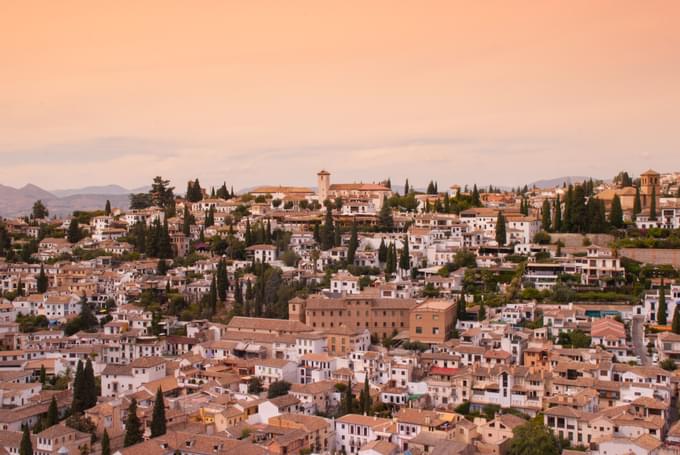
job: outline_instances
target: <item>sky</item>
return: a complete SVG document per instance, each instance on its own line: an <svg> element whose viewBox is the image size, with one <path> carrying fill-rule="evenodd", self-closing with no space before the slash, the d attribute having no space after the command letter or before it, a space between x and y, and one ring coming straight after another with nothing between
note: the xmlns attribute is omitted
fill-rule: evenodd
<svg viewBox="0 0 680 455"><path fill-rule="evenodd" d="M263 184L314 185L319 169L330 170L334 182L391 180L399 185L407 178L418 187L436 179L440 188L459 182L510 186L566 175L610 178L623 168L634 174L652 168L662 171L680 171L680 2L674 0L448 1L180 1L0 0L0 184L18 186L31 182L49 190L116 183L130 188L148 184L155 175L163 175L183 190L188 179L199 178L204 185L228 184L238 188Z"/></svg>

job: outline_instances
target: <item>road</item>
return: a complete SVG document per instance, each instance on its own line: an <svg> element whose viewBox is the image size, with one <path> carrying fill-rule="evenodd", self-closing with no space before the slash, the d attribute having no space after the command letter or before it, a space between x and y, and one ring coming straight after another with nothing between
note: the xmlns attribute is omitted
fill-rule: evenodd
<svg viewBox="0 0 680 455"><path fill-rule="evenodd" d="M635 353L640 359L642 365L649 365L651 362L647 354L647 348L644 342L644 317L640 315L634 315L632 323L632 332L631 336Z"/></svg>

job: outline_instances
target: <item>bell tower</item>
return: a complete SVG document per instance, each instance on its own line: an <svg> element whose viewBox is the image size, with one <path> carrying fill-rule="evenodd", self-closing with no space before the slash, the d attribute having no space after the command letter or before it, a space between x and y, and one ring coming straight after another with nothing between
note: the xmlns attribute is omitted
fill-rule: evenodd
<svg viewBox="0 0 680 455"><path fill-rule="evenodd" d="M330 173L322 169L317 175L317 193L319 198L319 202L323 205L323 202L329 198L330 178Z"/></svg>
<svg viewBox="0 0 680 455"><path fill-rule="evenodd" d="M660 177L659 173L651 169L640 175L640 184L641 204L643 209L648 208L651 204L651 197L659 198L661 194ZM658 200L657 201L657 208L658 206Z"/></svg>

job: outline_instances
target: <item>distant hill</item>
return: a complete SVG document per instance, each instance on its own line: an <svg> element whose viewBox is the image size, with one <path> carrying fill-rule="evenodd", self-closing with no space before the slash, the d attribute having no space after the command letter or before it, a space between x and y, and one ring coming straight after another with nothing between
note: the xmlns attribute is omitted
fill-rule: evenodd
<svg viewBox="0 0 680 455"><path fill-rule="evenodd" d="M112 207L117 207L125 209L129 208L129 191L124 194L71 194L61 197L32 184L28 184L21 188L14 188L0 184L0 217L11 217L29 215L36 200L41 199L50 212L50 216L66 216L77 210L92 210L103 209L107 199L111 202Z"/></svg>
<svg viewBox="0 0 680 455"><path fill-rule="evenodd" d="M563 186L564 182L568 185L571 184L580 183L587 180L591 178L594 180L600 180L594 177L574 176L565 176L551 179L541 180L528 184L530 188L535 186L540 189L553 188L559 186Z"/></svg>
<svg viewBox="0 0 680 455"><path fill-rule="evenodd" d="M58 197L65 197L75 195L89 194L104 195L126 195L131 193L132 191L115 184L110 185L96 186L92 186L76 189L72 189L52 190L51 193Z"/></svg>

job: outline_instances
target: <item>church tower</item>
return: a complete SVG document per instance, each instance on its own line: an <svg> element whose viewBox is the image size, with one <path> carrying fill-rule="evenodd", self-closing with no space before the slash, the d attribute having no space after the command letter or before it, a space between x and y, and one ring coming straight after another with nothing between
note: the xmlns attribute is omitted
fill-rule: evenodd
<svg viewBox="0 0 680 455"><path fill-rule="evenodd" d="M319 198L319 202L323 205L323 202L329 198L330 178L330 173L322 169L317 175L317 193Z"/></svg>
<svg viewBox="0 0 680 455"><path fill-rule="evenodd" d="M651 169L640 175L640 187L641 205L643 209L650 207L653 194L657 200L657 208L658 206L658 199L661 195L660 174Z"/></svg>
<svg viewBox="0 0 680 455"><path fill-rule="evenodd" d="M299 297L295 297L289 301L288 305L289 313L289 320L293 320L298 321L304 323L306 318L305 312L306 308L306 301Z"/></svg>

